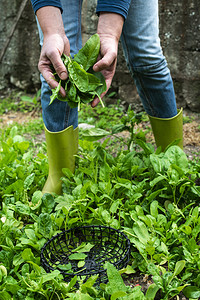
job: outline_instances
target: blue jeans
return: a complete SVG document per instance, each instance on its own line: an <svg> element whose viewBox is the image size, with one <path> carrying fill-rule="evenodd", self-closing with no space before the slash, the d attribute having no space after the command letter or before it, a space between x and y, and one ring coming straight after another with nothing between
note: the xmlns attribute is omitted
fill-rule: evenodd
<svg viewBox="0 0 200 300"><path fill-rule="evenodd" d="M171 118L177 114L176 102L175 97L172 79L164 56L161 48L159 36L158 13L158 0L132 0L128 15L124 25L121 40L126 61L131 74L136 84L137 90L145 110L149 115L161 118ZM44 123L50 131L60 131L73 124L75 129L78 125L78 114L77 109L71 109L66 102L54 101L49 107L49 99L51 92L47 84L42 77L41 80L42 84L41 91L41 99ZM63 20L66 34L70 43L71 55L73 56L81 47L81 14L82 0L61 0L63 8ZM41 29L39 28L41 46L43 39Z"/></svg>
<svg viewBox="0 0 200 300"><path fill-rule="evenodd" d="M70 108L67 102L56 100L50 105L49 105L51 93L51 89L50 88L44 79L42 75L40 75L41 83L41 96L42 114L44 123L47 129L52 132L56 132L61 131L69 126L73 125L74 129L78 126L78 112L77 108ZM82 0L61 0L63 11L62 15L65 31L70 43L70 52L72 57L80 50L82 46L81 27L81 16ZM39 32L40 44L42 47L43 41L43 34L38 22L37 21Z"/></svg>
<svg viewBox="0 0 200 300"><path fill-rule="evenodd" d="M158 0L150 0L146 1L142 0L132 0L131 3L126 21L125 21L121 38L123 48L127 65L136 84L137 90L146 112L151 116L162 118L171 118L177 114L176 102L173 84L169 69L168 69L166 60L162 52L159 36L158 13Z"/></svg>

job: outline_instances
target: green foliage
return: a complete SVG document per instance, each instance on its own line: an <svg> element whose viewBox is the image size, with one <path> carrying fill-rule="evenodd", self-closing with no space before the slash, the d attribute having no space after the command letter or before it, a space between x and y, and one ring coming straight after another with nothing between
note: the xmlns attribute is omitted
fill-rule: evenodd
<svg viewBox="0 0 200 300"><path fill-rule="evenodd" d="M114 105L108 105L103 108L103 107L99 106L92 109L90 105L86 104L82 104L82 108L79 113L79 123L85 123L93 125L97 128L99 128L110 131L112 127L119 123L120 118L121 119L125 112L123 107L120 103L120 101L119 101Z"/></svg>
<svg viewBox="0 0 200 300"><path fill-rule="evenodd" d="M154 150L153 146L146 143L143 134L137 135L134 126L143 118L129 111L118 126L112 129L102 126L101 130L91 131L88 138L84 138L84 133L79 141L79 152L77 156L75 174L71 173L69 169L63 169L63 194L60 196L48 194L43 195L41 191L48 173L48 166L44 148L37 149L38 155L21 133L21 129L17 125L2 131L0 138L0 195L1 199L0 218L0 299L97 299L125 299L162 299L166 300L182 293L189 298L198 299L200 294L200 277L199 273L200 265L200 213L199 208L200 188L197 183L200 179L200 164L189 161L183 151L176 146L171 146L163 153ZM109 283L96 286L97 276L90 277L85 283L76 275L70 282L64 282L61 272L64 268L71 271L71 264L56 266L59 268L47 274L41 266L40 261L40 250L47 240L62 230L81 225L97 224L108 225L121 230L128 236L131 242L131 258L128 266L120 271L116 270L113 265L105 264ZM109 146L109 136L113 137L118 132L125 129L130 132L130 138L126 141L128 148L116 151L114 157ZM132 287L124 284L136 274L146 274L154 281L145 292L140 286ZM79 268L84 267L84 260L87 254L94 246L89 243L84 243L75 248L70 259L78 261ZM107 135L106 130L110 133L102 142L90 141ZM109 119L110 109L105 111ZM117 115L122 112L116 109Z"/></svg>
<svg viewBox="0 0 200 300"><path fill-rule="evenodd" d="M0 115L2 115L10 111L11 111L32 112L33 110L38 111L40 110L40 98L41 90L38 90L34 96L28 96L26 92L18 91L13 91L9 93L11 94L6 94L6 95L2 100L1 98L0 107Z"/></svg>
<svg viewBox="0 0 200 300"><path fill-rule="evenodd" d="M98 34L94 34L79 51L74 57L74 59L63 54L62 56L63 62L66 67L69 76L67 80L63 81L55 74L56 79L59 83L57 87L52 90L52 95L50 98L50 105L55 99L59 99L61 101L67 101L70 107L80 107L80 103L90 103L96 95L104 108L104 105L102 101L100 95L107 89L106 85L105 80L103 76L100 72L94 72L92 68L94 64L97 60L99 54L100 44L100 39ZM65 98L61 97L59 93L61 86L65 87L66 94Z"/></svg>

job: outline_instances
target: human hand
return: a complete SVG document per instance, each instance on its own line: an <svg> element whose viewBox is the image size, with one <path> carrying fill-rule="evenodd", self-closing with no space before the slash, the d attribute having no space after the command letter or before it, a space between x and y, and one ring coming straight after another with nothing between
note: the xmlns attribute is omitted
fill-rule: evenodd
<svg viewBox="0 0 200 300"><path fill-rule="evenodd" d="M52 67L54 68L56 73L62 80L66 80L68 76L66 68L62 61L61 56L63 53L69 56L70 52L70 46L68 38L66 37L62 20L60 9L54 7L49 6L41 8L37 11L37 17L43 32L44 39L43 40L43 44L38 65L39 70L48 84L52 89L57 87L58 83L55 79L53 73ZM60 92L61 96L64 97L67 95L63 87L61 87Z"/></svg>
<svg viewBox="0 0 200 300"><path fill-rule="evenodd" d="M101 71L105 79L107 88L105 92L101 94L101 99L105 95L110 87L113 77L115 73L117 61L118 43L118 42L113 36L101 35L99 33L100 39L100 54L97 62L93 67L93 71L97 72ZM95 107L99 102L99 98L95 97L91 104L92 107Z"/></svg>
<svg viewBox="0 0 200 300"><path fill-rule="evenodd" d="M97 63L93 67L93 71L97 72L101 71L105 78L107 89L103 94L102 92L101 99L105 95L110 87L113 77L115 73L117 61L118 45L124 21L124 19L121 15L114 13L101 13L99 19L97 32L100 38L100 52ZM91 101L91 106L94 107L99 103L99 100L96 96L92 102Z"/></svg>
<svg viewBox="0 0 200 300"><path fill-rule="evenodd" d="M61 58L62 53L69 55L70 51L70 47L69 42L66 36L61 36L58 34L54 34L44 38L43 44L38 65L38 68L41 73L48 84L51 88L51 89L55 88L58 84L53 74L52 65L57 74L62 80L66 80L68 76L68 74L65 66ZM63 87L61 87L60 92L61 96L64 97L66 96L66 93Z"/></svg>

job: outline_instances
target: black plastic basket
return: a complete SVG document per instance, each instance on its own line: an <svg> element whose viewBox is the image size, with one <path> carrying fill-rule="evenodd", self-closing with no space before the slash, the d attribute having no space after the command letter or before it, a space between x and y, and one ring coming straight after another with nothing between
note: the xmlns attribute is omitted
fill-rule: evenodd
<svg viewBox="0 0 200 300"><path fill-rule="evenodd" d="M104 264L108 262L112 263L118 270L126 267L129 260L130 248L130 242L126 235L118 230L113 228L99 225L88 226L78 227L63 231L50 239L43 247L41 251L41 263L44 269L48 272L52 270L59 270L62 274L65 281L68 281L76 275L85 281L92 275L99 275L96 284L105 283L107 282L106 270L104 268ZM89 252L86 252L85 265L80 268L77 261L68 259L69 257L78 246L85 242L93 245ZM72 272L67 271L60 267L68 264L71 263L72 268Z"/></svg>

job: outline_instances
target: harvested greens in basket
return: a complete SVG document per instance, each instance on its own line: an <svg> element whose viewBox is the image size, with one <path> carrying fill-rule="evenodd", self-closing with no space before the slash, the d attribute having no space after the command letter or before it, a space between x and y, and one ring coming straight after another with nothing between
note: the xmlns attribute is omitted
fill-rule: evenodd
<svg viewBox="0 0 200 300"><path fill-rule="evenodd" d="M64 81L59 78L57 74L54 74L56 80L60 84L54 89L52 89L52 94L50 98L50 104L56 99L63 101L67 101L70 107L73 108L78 106L80 108L80 103L90 103L96 95L104 108L104 105L100 96L106 89L106 83L104 77L101 72L94 72L92 67L96 63L100 48L100 39L98 34L93 34L90 38L74 57L75 58L69 57L63 54L62 57L63 62L67 69L68 73L68 78ZM65 89L66 93L66 97L63 98L59 93L61 86Z"/></svg>

